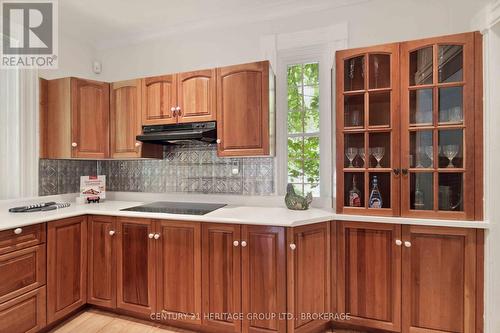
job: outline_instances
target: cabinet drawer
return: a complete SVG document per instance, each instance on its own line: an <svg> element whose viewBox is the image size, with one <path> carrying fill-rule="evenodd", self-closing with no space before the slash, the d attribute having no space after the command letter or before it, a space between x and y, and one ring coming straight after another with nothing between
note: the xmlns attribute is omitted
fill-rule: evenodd
<svg viewBox="0 0 500 333"><path fill-rule="evenodd" d="M46 252L45 243L37 246L32 247L1 255L0 256L0 303L1 303L44 285L46 281Z"/></svg>
<svg viewBox="0 0 500 333"><path fill-rule="evenodd" d="M46 322L46 310L45 306L46 300L46 291L45 287L41 287L41 288L34 290L0 305L0 333L30 333L37 332L45 326Z"/></svg>
<svg viewBox="0 0 500 333"><path fill-rule="evenodd" d="M46 238L45 223L18 228L11 229L0 232L0 254L2 254L29 247L37 245L45 242ZM16 234L14 230L19 230L20 228L20 233Z"/></svg>

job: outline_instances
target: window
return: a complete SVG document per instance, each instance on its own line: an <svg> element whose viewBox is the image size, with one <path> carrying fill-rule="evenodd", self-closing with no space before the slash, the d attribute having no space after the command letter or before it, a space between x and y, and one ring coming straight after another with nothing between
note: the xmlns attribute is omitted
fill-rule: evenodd
<svg viewBox="0 0 500 333"><path fill-rule="evenodd" d="M295 64L287 66L287 83L288 87L287 102L287 142L288 160L287 164L288 174L288 182L293 184L297 193L306 194L311 191L315 197L320 197L320 124L319 93L319 62L310 62L306 63Z"/></svg>

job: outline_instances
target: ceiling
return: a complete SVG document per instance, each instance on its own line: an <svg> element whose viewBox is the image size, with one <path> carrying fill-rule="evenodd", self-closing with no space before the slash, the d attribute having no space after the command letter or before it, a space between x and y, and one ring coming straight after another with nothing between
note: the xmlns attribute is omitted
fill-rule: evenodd
<svg viewBox="0 0 500 333"><path fill-rule="evenodd" d="M104 48L134 43L144 40L181 32L218 27L225 27L233 25L274 19L355 4L369 0L217 0L81 0L65 0L59 2L60 31L67 35L73 36L85 41L97 48Z"/></svg>

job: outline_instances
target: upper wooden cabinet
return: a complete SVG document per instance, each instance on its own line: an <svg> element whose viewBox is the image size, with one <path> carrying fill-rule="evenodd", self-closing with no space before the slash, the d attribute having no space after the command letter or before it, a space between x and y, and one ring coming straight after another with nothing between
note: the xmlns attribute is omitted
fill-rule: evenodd
<svg viewBox="0 0 500 333"><path fill-rule="evenodd" d="M272 153L272 145L274 138L274 77L268 61L217 68L217 116L218 156L251 156L268 155Z"/></svg>
<svg viewBox="0 0 500 333"><path fill-rule="evenodd" d="M41 158L105 158L109 156L109 84L95 81L72 78L49 80L46 86L47 90L47 107L41 108Z"/></svg>
<svg viewBox="0 0 500 333"><path fill-rule="evenodd" d="M142 120L143 125L151 125L209 121L215 120L215 69L197 71L168 75L146 78L142 80L143 115Z"/></svg>
<svg viewBox="0 0 500 333"><path fill-rule="evenodd" d="M482 131L481 36L478 32L461 34L337 52L337 212L342 213L470 220L482 218Z"/></svg>

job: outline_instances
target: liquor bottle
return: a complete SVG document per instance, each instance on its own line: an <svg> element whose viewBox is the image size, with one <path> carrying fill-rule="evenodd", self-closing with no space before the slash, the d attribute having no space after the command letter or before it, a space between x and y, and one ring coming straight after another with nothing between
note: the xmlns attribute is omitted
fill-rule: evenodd
<svg viewBox="0 0 500 333"><path fill-rule="evenodd" d="M349 206L352 207L361 207L361 193L358 188L357 190L355 176L353 176L352 188L351 189L349 192Z"/></svg>
<svg viewBox="0 0 500 333"><path fill-rule="evenodd" d="M373 176L372 184L372 188L370 193L369 202L369 208L382 208L382 197L380 192L378 188L378 183L377 176Z"/></svg>
<svg viewBox="0 0 500 333"><path fill-rule="evenodd" d="M425 209L424 196L423 192L420 189L418 179L416 182L415 195L414 206L415 210L421 210Z"/></svg>

